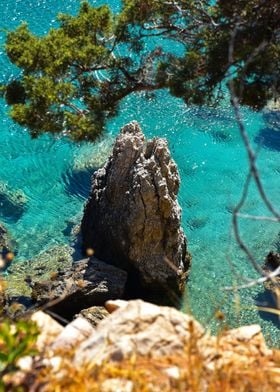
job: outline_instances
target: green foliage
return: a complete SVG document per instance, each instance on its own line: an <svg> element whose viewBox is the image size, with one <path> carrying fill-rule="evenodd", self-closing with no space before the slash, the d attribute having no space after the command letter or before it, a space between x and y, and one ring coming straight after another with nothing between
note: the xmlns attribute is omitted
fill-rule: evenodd
<svg viewBox="0 0 280 392"><path fill-rule="evenodd" d="M76 140L95 140L103 130L108 119L117 114L121 100L131 93L166 88L174 95L183 99L188 104L216 104L223 95L222 82L234 79L235 90L242 103L258 109L263 107L267 101L280 96L280 2L276 0L219 0L214 3L207 0L179 0L175 2L159 0L123 0L123 8L119 14L113 14L108 6L95 7L83 2L77 16L58 15L59 27L51 30L43 37L34 36L25 23L7 34L6 51L11 61L23 71L20 78L1 88L0 92L11 106L11 117L20 124L29 128L33 137L45 132L66 134ZM229 61L229 48L232 43L233 61ZM163 44L165 38L169 41L169 46Z"/></svg>
<svg viewBox="0 0 280 392"><path fill-rule="evenodd" d="M7 374L12 373L17 370L17 361L24 356L32 356L38 353L34 348L34 345L37 339L39 333L37 325L34 322L21 320L14 322L7 319L3 320L1 320L0 329L0 390L4 388L2 377Z"/></svg>

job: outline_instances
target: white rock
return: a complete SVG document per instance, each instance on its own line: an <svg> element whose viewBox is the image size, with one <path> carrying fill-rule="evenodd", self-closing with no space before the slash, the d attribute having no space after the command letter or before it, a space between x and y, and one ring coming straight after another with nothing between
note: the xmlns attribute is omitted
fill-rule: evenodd
<svg viewBox="0 0 280 392"><path fill-rule="evenodd" d="M19 369L25 372L27 372L31 371L33 363L32 357L28 356L27 356L20 358L17 362L17 367L18 365Z"/></svg>
<svg viewBox="0 0 280 392"><path fill-rule="evenodd" d="M173 379L178 380L180 379L180 369L178 367L174 366L175 367L171 367L164 370L164 374L165 372L169 377Z"/></svg>
<svg viewBox="0 0 280 392"><path fill-rule="evenodd" d="M51 345L58 335L62 332L64 328L60 324L47 314L41 311L38 311L32 315L31 318L32 321L36 322L40 330L40 334L37 340L37 347L40 351Z"/></svg>
<svg viewBox="0 0 280 392"><path fill-rule="evenodd" d="M77 349L74 362L79 366L86 362L90 362L101 363L106 360L117 361L128 358L134 354L143 356L148 355L155 357L178 354L182 353L190 335L190 331L197 336L201 336L204 331L202 326L191 317L173 308L157 306L140 300L133 300L128 302L125 307L121 307L101 322L97 327L94 333Z"/></svg>
<svg viewBox="0 0 280 392"><path fill-rule="evenodd" d="M108 300L110 301L106 301L105 306L106 310L110 313L112 313L116 310L123 307L127 306L128 301L122 300Z"/></svg>
<svg viewBox="0 0 280 392"><path fill-rule="evenodd" d="M78 345L89 337L93 333L94 329L90 323L83 317L79 317L73 321L64 328L64 329L60 334L55 340L52 345L52 349L66 349L73 348Z"/></svg>
<svg viewBox="0 0 280 392"><path fill-rule="evenodd" d="M262 334L262 331L260 325L256 324L252 324L254 325L243 326L239 328L235 329L232 330L227 333L226 336L230 336L238 340L243 342L247 342L251 340L257 335Z"/></svg>
<svg viewBox="0 0 280 392"><path fill-rule="evenodd" d="M109 379L105 381L101 384L101 389L100 387L101 392L133 392L133 382L131 381L117 378L115 379Z"/></svg>

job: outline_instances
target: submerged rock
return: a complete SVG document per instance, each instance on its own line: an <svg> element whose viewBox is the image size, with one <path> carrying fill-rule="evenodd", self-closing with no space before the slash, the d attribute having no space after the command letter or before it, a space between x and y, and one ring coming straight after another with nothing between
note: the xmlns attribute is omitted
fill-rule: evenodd
<svg viewBox="0 0 280 392"><path fill-rule="evenodd" d="M10 264L12 261L14 257L14 253L12 251L13 246L15 245L14 241L12 241L10 236L5 226L1 223L0 224L0 272L4 271Z"/></svg>
<svg viewBox="0 0 280 392"><path fill-rule="evenodd" d="M27 197L23 191L18 189L13 189L5 182L0 182L0 203L1 207L0 214L15 221L19 219L24 212L26 208L27 202Z"/></svg>
<svg viewBox="0 0 280 392"><path fill-rule="evenodd" d="M128 291L135 294L139 291L142 297L152 299L164 303L172 301L183 293L186 279L190 265L191 257L186 248L186 240L181 226L181 211L177 199L180 181L178 171L175 163L171 158L166 140L157 138L146 140L137 122L132 122L122 129L113 147L113 151L106 164L93 175L91 194L85 208L81 229L85 249L89 248L94 249L95 254L98 258L128 271Z"/></svg>
<svg viewBox="0 0 280 392"><path fill-rule="evenodd" d="M34 283L32 290L32 298L38 304L49 304L48 308L63 317L70 319L81 310L91 306L102 306L107 300L119 298L123 296L127 276L126 272L92 257L92 258L82 260L73 264L72 268L65 269L57 274L52 280L40 281Z"/></svg>
<svg viewBox="0 0 280 392"><path fill-rule="evenodd" d="M280 267L280 253L274 252L270 252L267 256L265 262L265 267L270 270L272 271Z"/></svg>
<svg viewBox="0 0 280 392"><path fill-rule="evenodd" d="M60 271L71 268L73 261L72 255L73 249L67 245L56 245L42 252L31 260L17 261L11 264L11 265L8 269L8 274L4 277L7 283L7 287L6 291L9 298L10 298L9 302L21 302L28 306L31 304L31 294L33 283L40 281L47 281L55 278Z"/></svg>
<svg viewBox="0 0 280 392"><path fill-rule="evenodd" d="M270 273L280 267L280 253L274 252L270 252L267 256L265 262L264 268L267 273ZM270 291L275 294L276 298L278 298L279 291L280 287L280 274L279 274L272 280L266 281L264 285L266 289ZM278 303L277 299L276 301L276 305Z"/></svg>
<svg viewBox="0 0 280 392"><path fill-rule="evenodd" d="M93 145L92 144L84 145L82 146L82 150L79 150L79 153L74 158L73 167L73 171L78 171L78 172L91 169L91 170L95 170L101 167L105 163L112 151L113 139L112 137L107 136Z"/></svg>
<svg viewBox="0 0 280 392"><path fill-rule="evenodd" d="M5 226L1 223L0 224L0 253L2 256L4 252L9 251L10 247L8 235L8 232Z"/></svg>

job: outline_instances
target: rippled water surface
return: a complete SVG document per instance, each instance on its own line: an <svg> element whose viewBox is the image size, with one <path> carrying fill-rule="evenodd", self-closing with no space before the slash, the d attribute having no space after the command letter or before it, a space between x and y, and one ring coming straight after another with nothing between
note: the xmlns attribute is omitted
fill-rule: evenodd
<svg viewBox="0 0 280 392"><path fill-rule="evenodd" d="M257 303L265 304L268 298L262 287L240 292L240 299L233 295L226 297L221 288L235 281L240 282L240 278L231 274L228 258L240 273L253 277L253 273L231 238L230 222L232 209L240 196L246 173L246 157L230 107L226 103L218 109L187 107L180 101L170 97L166 92L159 92L155 98L146 99L140 95L131 97L123 103L120 116L109 124L108 134L115 134L124 123L135 119L141 122L146 135L167 137L174 158L178 164L182 180L180 195L180 203L183 209L183 223L193 257L193 266L184 305L190 308L202 322L209 323L216 309L222 309L227 313L229 322L233 325L246 322L261 322L267 332L277 344L279 320L276 316L271 316L253 311L252 306ZM31 140L27 131L12 123L7 114L7 108L2 100L0 107L0 143L1 147L0 162L0 220L6 224L17 241L18 253L17 262L21 262L56 244L69 242L71 230L80 217L85 199L89 191L91 171L87 167L87 161L93 161L93 166L101 163L108 151L109 141L105 140L93 146L89 144L77 145L63 139L57 140L44 136L37 140ZM243 114L248 132L255 145L260 145L259 164L266 188L274 204L280 206L279 186L280 164L280 132L267 116L244 110ZM55 15L59 12L75 13L80 2L75 0L56 1L52 0L1 0L0 27L13 29L23 20L27 20L33 32L42 34L55 24ZM272 223L243 220L241 224L242 232L257 258L261 261L270 249L280 249L279 227ZM253 186L243 212L267 214ZM6 81L18 71L9 64L1 46L0 53L0 82ZM116 10L119 2L108 1ZM5 38L4 33L0 33L1 45Z"/></svg>

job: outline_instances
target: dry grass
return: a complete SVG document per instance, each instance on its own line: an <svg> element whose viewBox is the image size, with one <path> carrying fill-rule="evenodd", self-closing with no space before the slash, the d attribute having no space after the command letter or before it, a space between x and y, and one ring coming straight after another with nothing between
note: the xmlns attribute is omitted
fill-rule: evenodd
<svg viewBox="0 0 280 392"><path fill-rule="evenodd" d="M233 344L229 346L223 342L223 338L215 339L209 337L202 342L196 338L191 338L183 354L159 358L139 357L134 356L128 360L118 363L104 363L103 365L87 364L78 369L73 366L71 353L62 353L63 360L56 371L50 368L45 368L38 372L33 390L52 392L62 392L66 391L73 392L116 392L116 390L104 389L104 381L113 379L131 381L133 385L132 392L169 392L173 391L188 392L230 392L234 391L243 392L275 392L280 391L280 350L268 350L264 353L256 344L252 349L248 343ZM169 375L167 369L175 367L179 377L173 377ZM122 392L127 390L118 389Z"/></svg>

